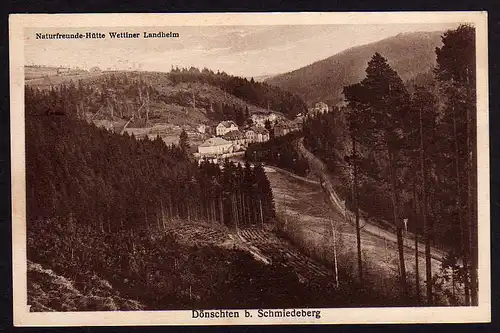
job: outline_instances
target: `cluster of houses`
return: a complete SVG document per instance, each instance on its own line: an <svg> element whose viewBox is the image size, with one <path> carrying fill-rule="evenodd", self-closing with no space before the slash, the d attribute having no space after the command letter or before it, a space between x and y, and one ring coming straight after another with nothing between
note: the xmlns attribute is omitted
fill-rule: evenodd
<svg viewBox="0 0 500 333"><path fill-rule="evenodd" d="M115 131L119 130L122 133L126 132L133 135L138 139L146 137L153 139L159 136L168 144L176 143L177 142L180 131L185 130L191 140L202 142L197 147L197 154L200 161L206 159L217 161L217 158L229 156L234 153L240 153L246 150L249 144L257 142L266 142L272 137L280 137L292 132L301 130L305 118L311 115L330 112L328 105L322 102L318 102L313 107L309 109L306 115L299 114L295 119L290 121L280 114L268 113L253 113L250 117L252 125L240 127L233 121L229 120L223 121L214 126L210 126L207 124L200 124L196 126L180 126L169 124L154 124L150 126L142 126L138 128L127 128L126 125L108 120L100 120L94 119L93 121L96 126Z"/></svg>
<svg viewBox="0 0 500 333"><path fill-rule="evenodd" d="M289 122L285 122L277 123L273 128L274 136L276 137L283 136L291 132L298 131L302 129L303 121L303 117L300 116Z"/></svg>
<svg viewBox="0 0 500 333"><path fill-rule="evenodd" d="M292 121L288 121L281 117L274 114L260 114L256 113L251 116L253 126L240 128L234 121L223 121L218 124L213 132L215 136L208 139L198 146L198 152L200 159L213 159L218 156L230 154L237 152L244 151L250 143L259 142L267 142L272 136L277 137L285 135L291 132L300 130L302 129L303 117L298 117ZM266 121L271 125L270 131L265 127ZM203 126L203 132L206 133L206 128Z"/></svg>
<svg viewBox="0 0 500 333"><path fill-rule="evenodd" d="M270 132L265 128L257 125L245 128L241 128L233 121L221 121L215 128L215 137L210 138L198 146L198 152L201 158L208 157L213 157L219 155L229 154L234 152L243 151L247 148L250 143L257 142L264 142L270 140Z"/></svg>
<svg viewBox="0 0 500 333"><path fill-rule="evenodd" d="M325 103L320 101L320 102L315 103L313 107L308 109L308 116L312 116L312 115L328 113L330 110L329 106Z"/></svg>

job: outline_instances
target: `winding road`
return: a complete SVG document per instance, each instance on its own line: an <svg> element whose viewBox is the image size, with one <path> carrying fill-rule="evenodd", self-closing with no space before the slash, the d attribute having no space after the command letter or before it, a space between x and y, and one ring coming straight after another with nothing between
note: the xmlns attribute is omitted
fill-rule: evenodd
<svg viewBox="0 0 500 333"><path fill-rule="evenodd" d="M303 138L301 138L297 141L296 148L299 154L305 158L308 162L312 172L320 179L321 185L334 209L344 215L344 205L334 189L331 177L326 166L322 161L304 147ZM390 224L386 222L382 224L375 223L371 220L367 221L360 217L360 223L363 227L362 232L388 241L397 244L397 238L395 232L387 229L390 229ZM446 254L445 252L433 247L431 250L431 257L440 263L442 259ZM405 242L405 247L414 251L415 250L414 235L408 232L407 235L406 240L412 240ZM419 241L419 253L423 256L425 255L424 244ZM351 212L347 212L352 218L354 214ZM352 222L355 219L351 218Z"/></svg>
<svg viewBox="0 0 500 333"><path fill-rule="evenodd" d="M308 161L311 171L320 181L322 187L333 209L343 215L345 210L344 204L337 194L333 186L332 177L328 171L326 165L318 158L305 148L302 137L297 142L296 146L297 152ZM390 242L393 246L397 246L397 239L394 228L392 225L385 221L376 222L372 220L368 220L361 218L360 221L363 228L361 231L362 235L381 239L386 242ZM413 234L408 232L405 236L405 255L407 264L414 262L415 244L415 239ZM446 254L445 252L432 246L431 250L432 266L434 271L440 266L442 259ZM424 243L419 242L418 250L422 261L425 256ZM346 213L350 221L354 221L354 213L347 211ZM425 271L422 266L421 272Z"/></svg>

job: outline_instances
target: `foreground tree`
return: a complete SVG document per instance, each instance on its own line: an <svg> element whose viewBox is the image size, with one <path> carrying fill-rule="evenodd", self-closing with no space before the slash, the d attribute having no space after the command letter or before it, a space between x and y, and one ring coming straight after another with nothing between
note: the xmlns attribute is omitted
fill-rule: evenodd
<svg viewBox="0 0 500 333"><path fill-rule="evenodd" d="M446 31L442 37L443 46L436 48L437 64L435 71L436 76L440 84L441 90L446 99L444 121L451 123L453 141L455 153L456 201L456 214L461 234L461 253L466 271L470 271L470 277L465 276L465 305L477 304L477 218L476 151L475 145L476 131L476 89L475 28L469 25L460 25L457 29Z"/></svg>
<svg viewBox="0 0 500 333"><path fill-rule="evenodd" d="M352 151L350 155L345 156L344 160L348 165L352 174L352 180L351 184L352 194L351 199L355 217L357 247L358 267L358 276L360 284L363 285L363 262L362 255L361 232L359 206L359 162L360 158L358 155L358 144L360 132L360 127L357 123L357 114L362 107L354 101L352 101L350 105L352 108L348 115L348 131L350 135Z"/></svg>
<svg viewBox="0 0 500 333"><path fill-rule="evenodd" d="M365 134L362 138L364 144L373 149L382 149L386 152L394 224L397 229L397 237L400 272L400 283L404 295L408 298L408 288L406 278L406 271L404 255L403 232L402 220L399 215L399 204L397 180L399 154L402 144L404 129L404 122L409 110L409 95L400 77L389 65L386 59L377 52L369 62L366 71L366 76L361 82L344 88L344 94L347 102L356 112L356 121Z"/></svg>
<svg viewBox="0 0 500 333"><path fill-rule="evenodd" d="M419 167L420 174L421 204L421 218L423 226L425 247L426 279L426 286L427 304L433 304L432 279L431 252L431 244L433 236L433 231L432 222L428 218L428 193L429 189L428 182L428 170L431 166L429 162L429 146L434 143L435 135L434 130L436 126L437 109L437 105L436 97L430 92L422 87L416 87L415 91L412 96L411 105L413 115L409 119L414 128L418 128L417 134L413 143L418 153L409 158ZM415 242L415 248L419 244ZM416 196L416 189L413 194ZM418 251L415 256L418 257Z"/></svg>

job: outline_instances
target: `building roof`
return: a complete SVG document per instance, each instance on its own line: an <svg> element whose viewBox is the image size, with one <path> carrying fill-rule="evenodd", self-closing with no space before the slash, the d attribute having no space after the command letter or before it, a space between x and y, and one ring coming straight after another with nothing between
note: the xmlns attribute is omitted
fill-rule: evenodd
<svg viewBox="0 0 500 333"><path fill-rule="evenodd" d="M229 127L233 126L237 127L236 123L233 121L222 121L218 126L222 125L223 126L227 128L231 128Z"/></svg>
<svg viewBox="0 0 500 333"><path fill-rule="evenodd" d="M265 135L270 133L269 132L267 129L260 127L255 126L250 129L252 130L257 134L261 134Z"/></svg>
<svg viewBox="0 0 500 333"><path fill-rule="evenodd" d="M216 137L208 139L206 141L202 143L199 147L205 147L216 146L232 144L230 142L222 138Z"/></svg>
<svg viewBox="0 0 500 333"><path fill-rule="evenodd" d="M276 125L275 124L274 129L288 128L291 126L287 123L280 123Z"/></svg>
<svg viewBox="0 0 500 333"><path fill-rule="evenodd" d="M245 134L238 130L234 130L227 133L223 136L224 139L229 140L233 140L245 138Z"/></svg>

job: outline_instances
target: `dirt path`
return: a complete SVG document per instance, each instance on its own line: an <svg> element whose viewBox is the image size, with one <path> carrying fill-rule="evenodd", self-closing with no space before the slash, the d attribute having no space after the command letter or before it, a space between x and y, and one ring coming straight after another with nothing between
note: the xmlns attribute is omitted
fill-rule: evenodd
<svg viewBox="0 0 500 333"><path fill-rule="evenodd" d="M331 248L331 230L333 225L337 233L339 264L344 266L344 270L356 272L356 230L349 213L345 217L342 202L333 189L331 181L324 176L319 182L311 181L311 179L300 177L275 167L268 167L273 170L266 173L272 188L277 213L279 218L286 223L293 242L303 253L312 258L317 258L323 262L334 263ZM365 225L361 232L363 260L366 270L383 284L392 279L396 280L399 273L398 254L396 238L392 231L374 223L367 223L363 220L361 225ZM409 274L409 283L412 283L416 265L415 259L414 240L409 237L405 239L405 265ZM423 244L419 243L419 256L418 260L420 280L423 285L425 279L425 261ZM433 274L440 269L443 252L433 248L432 270ZM325 182L322 187L321 180Z"/></svg>
<svg viewBox="0 0 500 333"><path fill-rule="evenodd" d="M305 148L303 144L303 137L297 141L297 148L299 153L308 160L311 169L316 176L321 179L321 184L326 194L329 198L332 204L339 212L343 213L345 208L342 200L338 196L335 190L330 176L324 163ZM382 226L371 222L361 218L360 221L362 226L364 226L362 232L376 236L397 244L397 236L392 230L388 230ZM414 251L415 250L414 237L415 237L412 233L408 233L405 242L405 247ZM445 253L439 249L433 248L431 250L431 256L434 260L441 261ZM424 244L419 241L419 253L424 254ZM345 212L351 216L351 222L354 214L351 212Z"/></svg>

